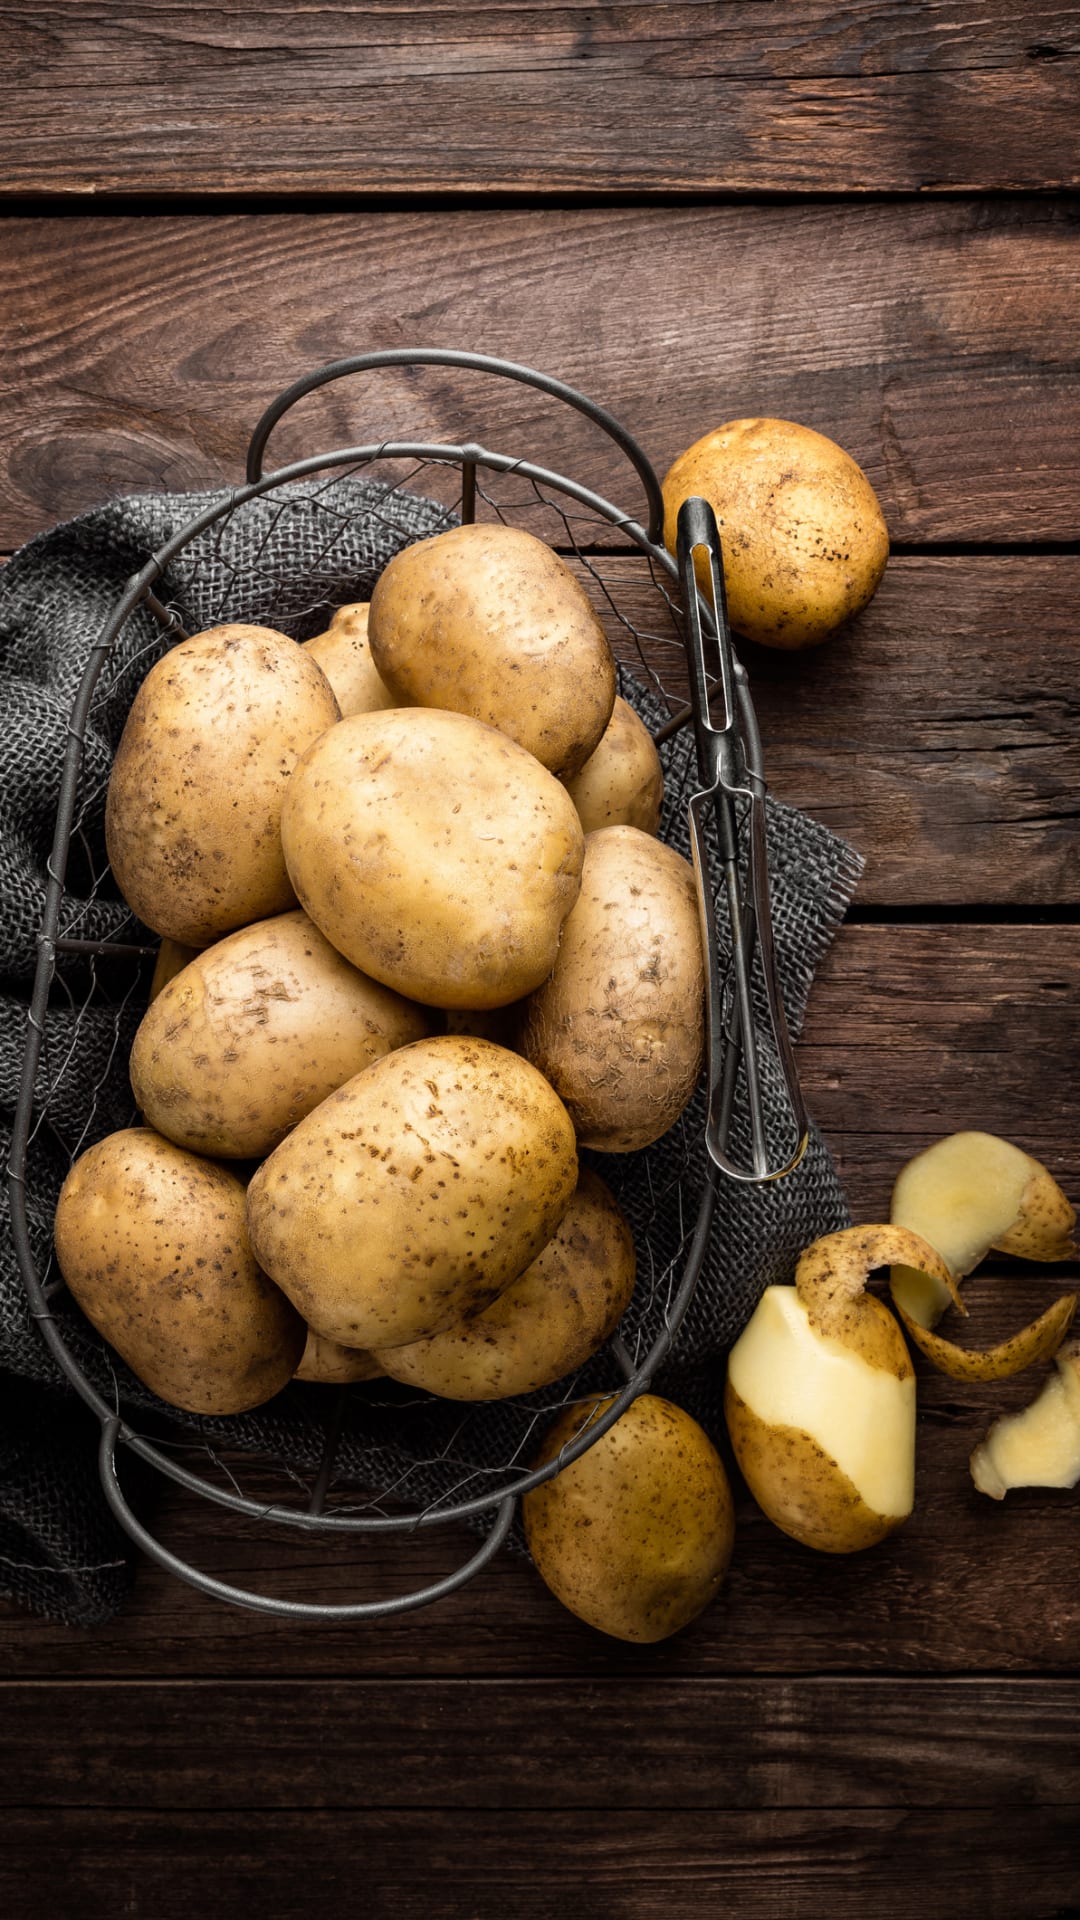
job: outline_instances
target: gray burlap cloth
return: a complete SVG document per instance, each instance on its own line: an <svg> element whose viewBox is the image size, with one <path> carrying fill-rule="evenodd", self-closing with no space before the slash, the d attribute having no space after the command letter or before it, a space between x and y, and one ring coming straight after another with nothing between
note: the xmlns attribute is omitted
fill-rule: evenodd
<svg viewBox="0 0 1080 1920"><path fill-rule="evenodd" d="M0 818L0 1101L7 1156L69 710L90 650L131 574L215 496L129 498L50 531L19 551L0 578L0 697L3 713ZM8 1235L4 1234L0 1285L0 1590L51 1616L86 1625L109 1617L130 1579L131 1548L110 1517L96 1480L95 1420L62 1380L32 1320ZM396 549L449 523L444 510L427 500L350 479L250 502L180 552L157 591L190 632L228 619L264 621L303 638L323 627L333 606L364 597ZM423 1508L479 1494L527 1464L551 1413L584 1387L617 1385L619 1377L608 1353L546 1393L482 1408L435 1401L384 1382L347 1389L336 1478L382 1501ZM126 1055L146 997L149 962L61 955L49 1013L26 1176L30 1230L39 1274L52 1274L52 1218L59 1187L76 1153L134 1118ZM778 1185L747 1190L722 1181L714 1229L697 1293L659 1385L718 1434L724 1353L766 1284L790 1277L795 1255L812 1239L849 1221L842 1189L818 1133L798 1171ZM204 1454L227 1448L231 1473L246 1452L282 1464L290 1475L309 1482L322 1455L331 1389L296 1384L252 1414L215 1420L168 1413L108 1349L61 1290L52 1309L68 1345L95 1386L145 1433L177 1436L182 1427ZM60 932L79 939L147 940L113 889L104 854L104 795L111 759L136 686L167 645L154 618L142 609L127 624L105 666L90 718ZM700 1198L704 1165L700 1097L666 1139L640 1155L594 1157L634 1227L640 1277L623 1332L633 1354L648 1350L677 1284ZM815 971L858 877L860 860L844 842L796 811L769 803L769 849L779 970L790 1021L797 1033ZM687 728L665 745L665 838L688 854L684 804L695 785L692 741ZM654 693L623 673L623 690L652 725L668 716ZM779 1134L785 1107L775 1064L765 1055L766 1109Z"/></svg>

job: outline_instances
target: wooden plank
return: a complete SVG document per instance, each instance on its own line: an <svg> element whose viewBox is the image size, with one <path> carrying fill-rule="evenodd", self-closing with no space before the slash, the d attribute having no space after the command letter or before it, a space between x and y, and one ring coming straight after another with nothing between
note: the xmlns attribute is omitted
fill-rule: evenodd
<svg viewBox="0 0 1080 1920"><path fill-rule="evenodd" d="M7 1813L0 1857L0 1899L9 1913L79 1914L81 1920L171 1920L243 1910L257 1888L260 1909L274 1920L310 1920L317 1902L352 1908L360 1896L368 1920L546 1920L566 1910L583 1920L668 1920L674 1912L735 1913L743 1920L834 1920L910 1920L915 1872L921 1911L955 1920L1073 1920L1079 1878L1074 1809L1030 1806L979 1811L727 1810L627 1813L620 1809L512 1812L388 1811L341 1805L327 1809L197 1812L18 1810Z"/></svg>
<svg viewBox="0 0 1080 1920"><path fill-rule="evenodd" d="M246 9L238 3L87 7L51 0L36 11L5 7L13 37L1 149L6 193L461 192L868 191L1061 186L1080 178L1076 67L1080 44L1075 9L1061 5L898 4L898 0L808 0L778 9L755 4L612 5L410 6Z"/></svg>
<svg viewBox="0 0 1080 1920"><path fill-rule="evenodd" d="M334 1678L332 1686L290 1681L4 1683L0 1688L6 1736L20 1756L18 1771L0 1780L0 1804L10 1805L163 1809L241 1805L252 1808L341 1806L518 1809L617 1805L622 1808L949 1807L962 1780L965 1806L1074 1805L1080 1800L1080 1752L1075 1739L1080 1680L1041 1680L653 1679L644 1672L632 1686L606 1680L372 1681Z"/></svg>
<svg viewBox="0 0 1080 1920"><path fill-rule="evenodd" d="M1080 962L1074 930L1065 926L902 927L884 925L846 928L817 976L799 1054L811 1107L830 1141L843 1151L849 1141L874 1136L875 1144L859 1156L864 1169L877 1168L866 1185L852 1188L853 1205L880 1210L887 1200L887 1181L903 1159L939 1134L971 1126L1015 1138L1050 1164L1059 1179L1079 1184L1080 1101L1075 1071L1076 1017Z"/></svg>
<svg viewBox="0 0 1080 1920"><path fill-rule="evenodd" d="M0 548L9 548L52 521L124 493L237 482L250 429L269 400L299 374L348 352L420 342L499 353L560 375L610 407L639 438L661 473L680 450L720 420L761 412L804 421L837 439L864 464L882 499L894 541L1074 541L1080 504L1074 425L1078 406L1075 337L1080 261L1069 203L1035 200L882 205L718 207L471 213L8 221L0 229L9 264L3 309L10 350L0 388ZM578 416L521 388L437 372L399 372L345 384L307 401L272 439L275 463L363 439L472 437L565 471L639 513L640 488L620 455Z"/></svg>
<svg viewBox="0 0 1080 1920"><path fill-rule="evenodd" d="M763 735L770 788L777 797L804 809L852 841L867 859L857 906L958 905L1063 906L1080 902L1080 860L1077 856L1080 780L1080 639L1076 625L1072 558L1031 556L894 557L868 610L823 647L792 655L741 644ZM601 608L617 654L640 675L643 660L666 689L685 691L680 644L644 561L598 558L579 570ZM619 613L608 609L593 573L600 576ZM636 645L625 622L646 636Z"/></svg>

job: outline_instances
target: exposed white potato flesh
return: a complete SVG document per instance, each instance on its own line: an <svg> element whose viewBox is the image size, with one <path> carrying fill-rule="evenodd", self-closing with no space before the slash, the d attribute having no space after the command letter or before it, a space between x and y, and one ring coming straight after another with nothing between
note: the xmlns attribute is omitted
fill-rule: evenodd
<svg viewBox="0 0 1080 1920"><path fill-rule="evenodd" d="M1080 1484L1080 1341L1071 1342L1057 1353L1055 1373L1048 1379L1038 1397L1024 1409L998 1419L971 1456L971 1471L976 1488L994 1499L1002 1499L1008 1490L1021 1487L1072 1488Z"/></svg>
<svg viewBox="0 0 1080 1920"><path fill-rule="evenodd" d="M766 1424L808 1434L851 1482L872 1512L900 1520L911 1511L914 1489L915 1379L910 1367L900 1378L881 1369L837 1340L813 1331L808 1309L792 1286L769 1286L729 1359L729 1381L741 1400Z"/></svg>
<svg viewBox="0 0 1080 1920"><path fill-rule="evenodd" d="M1045 1166L1013 1144L989 1134L968 1130L945 1137L909 1161L896 1180L891 1207L891 1222L916 1232L940 1252L957 1281L965 1277L992 1249L1050 1263L1072 1257L1077 1252L1071 1237L1076 1223L1075 1211ZM950 1303L950 1292L932 1276L901 1264L892 1268L891 1285L894 1301L920 1327L933 1328Z"/></svg>

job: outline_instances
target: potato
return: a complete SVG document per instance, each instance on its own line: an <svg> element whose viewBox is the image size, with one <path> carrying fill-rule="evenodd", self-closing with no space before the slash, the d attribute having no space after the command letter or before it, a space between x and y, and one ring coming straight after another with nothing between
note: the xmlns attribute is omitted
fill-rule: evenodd
<svg viewBox="0 0 1080 1920"><path fill-rule="evenodd" d="M578 773L565 782L586 834L604 827L626 824L652 835L658 830L663 798L663 774L653 739L634 709L620 695L615 701L612 717L597 747Z"/></svg>
<svg viewBox="0 0 1080 1920"><path fill-rule="evenodd" d="M404 1047L374 1063L332 1095L294 1129L256 1173L248 1188L248 1224L257 1257L317 1332L345 1346L377 1350L426 1338L487 1306L532 1261L554 1233L571 1202L578 1174L570 1119L550 1087L528 1063L489 1041L443 1035Z"/></svg>
<svg viewBox="0 0 1080 1920"><path fill-rule="evenodd" d="M673 850L634 827L616 826L587 835L581 894L568 919L551 977L529 998L522 1025L520 1049L545 1075L568 1107L582 1145L609 1152L624 1152L650 1145L672 1126L693 1092L701 1066L704 1041L704 976L696 885L689 863Z"/></svg>
<svg viewBox="0 0 1080 1920"><path fill-rule="evenodd" d="M147 1128L118 1131L85 1152L71 1169L60 1193L55 1222L56 1257L70 1292L87 1317L144 1384L167 1403L190 1412L217 1415L246 1411L274 1397L291 1379L306 1343L303 1320L256 1264L246 1232L244 1186L234 1174L182 1150Z"/></svg>
<svg viewBox="0 0 1080 1920"><path fill-rule="evenodd" d="M610 719L615 693L615 666L604 631L583 587L553 550L529 532L499 524L465 525L408 546L393 558L377 582L371 601L369 635L372 658L381 677L401 703L456 711L500 729L560 776L574 775L595 750Z"/></svg>
<svg viewBox="0 0 1080 1920"><path fill-rule="evenodd" d="M631 1232L611 1192L593 1172L582 1169L576 1193L558 1229L535 1261L480 1314L427 1340L379 1352L377 1357L390 1377L449 1399L467 1401L490 1400L537 1391L576 1369L600 1347L618 1324L634 1292L635 1254Z"/></svg>
<svg viewBox="0 0 1080 1920"><path fill-rule="evenodd" d="M430 1028L426 1012L355 970L300 910L254 924L224 938L196 958L161 991L142 1019L131 1050L130 1073L137 1104L151 1125L178 1144L210 1156L241 1159L261 1157L275 1147L291 1128L336 1088L391 1049L423 1037Z"/></svg>
<svg viewBox="0 0 1080 1920"><path fill-rule="evenodd" d="M109 783L106 817L107 846L115 880L127 902L147 927L184 945L200 948L235 928L296 905L280 842L280 813L285 786L302 751L340 717L334 694L316 663L285 635L258 626L226 625L182 641L150 670L138 691L124 727Z"/></svg>
<svg viewBox="0 0 1080 1920"><path fill-rule="evenodd" d="M722 544L728 613L732 628L749 639L782 650L816 645L868 602L881 580L889 553L888 532L876 495L858 464L833 441L806 427L784 420L749 418L728 422L705 435L675 460L663 483L666 545L675 553L678 508L688 496L704 496L716 512ZM704 587L709 576L702 569L698 579Z"/></svg>
<svg viewBox="0 0 1080 1920"><path fill-rule="evenodd" d="M755 1500L777 1527L805 1545L830 1553L850 1553L878 1543L908 1518L914 1503L915 1377L903 1338L886 1306L864 1290L871 1269L891 1259L903 1259L948 1282L948 1270L934 1250L912 1233L896 1227L874 1226L843 1230L815 1241L798 1260L794 1286L770 1285L729 1356L725 1412L734 1454Z"/></svg>
<svg viewBox="0 0 1080 1920"><path fill-rule="evenodd" d="M343 606L334 613L329 628L304 643L304 649L316 662L330 683L343 716L356 712L385 710L399 704L380 677L372 659L368 639L369 603L361 602Z"/></svg>
<svg viewBox="0 0 1080 1920"><path fill-rule="evenodd" d="M718 1592L729 1562L735 1534L732 1494L721 1459L702 1428L686 1412L656 1395L642 1394L582 1456L523 1497L522 1506L527 1543L541 1577L563 1605L594 1628L627 1642L652 1643L674 1634L700 1614ZM568 1407L546 1437L535 1466L548 1462L581 1431L592 1410L598 1415L611 1402L602 1398Z"/></svg>
<svg viewBox="0 0 1080 1920"><path fill-rule="evenodd" d="M384 1371L375 1356L365 1350L345 1348L308 1329L304 1351L295 1374L296 1379L310 1383L340 1385L371 1381L384 1376Z"/></svg>
<svg viewBox="0 0 1080 1920"><path fill-rule="evenodd" d="M565 789L525 749L479 721L450 711L401 710L350 716L322 736L300 762L286 792L281 825L288 870L302 905L333 945L365 973L415 1000L442 1008L483 1009L508 1004L536 987L554 965L562 925L578 894L584 846L579 820Z"/></svg>

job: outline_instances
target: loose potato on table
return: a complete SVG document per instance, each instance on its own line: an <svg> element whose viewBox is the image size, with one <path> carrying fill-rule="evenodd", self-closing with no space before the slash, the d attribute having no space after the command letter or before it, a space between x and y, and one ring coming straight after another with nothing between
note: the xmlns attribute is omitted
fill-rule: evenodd
<svg viewBox="0 0 1080 1920"><path fill-rule="evenodd" d="M554 964L563 923L578 895L584 842L576 811L564 788L531 754L494 729L457 712L400 709L348 717L324 734L301 760L286 792L281 828L289 874L306 911L334 946L365 973L419 1002L443 1008L483 1009L511 1003L543 981Z"/></svg>
<svg viewBox="0 0 1080 1920"><path fill-rule="evenodd" d="M888 532L874 489L854 459L827 437L790 421L752 417L728 422L703 436L674 462L663 483L666 546L675 553L678 508L688 496L702 495L715 510L723 549L725 586L730 623L735 632L766 646L790 650L817 644L870 600L883 575L889 552ZM705 589L708 574L700 573L699 582Z"/></svg>
<svg viewBox="0 0 1080 1920"><path fill-rule="evenodd" d="M719 1591L734 1543L734 1506L724 1465L704 1430L685 1411L657 1395L641 1394L602 1437L560 1473L525 1495L522 1504L527 1543L539 1573L554 1595L572 1612L593 1627L625 1642L654 1643L682 1629L700 1613ZM591 1412L598 1416L610 1402L600 1399L569 1406L546 1436L535 1467L549 1462L581 1432Z"/></svg>
<svg viewBox="0 0 1080 1920"><path fill-rule="evenodd" d="M656 834L659 824L664 792L662 767L652 737L634 709L620 696L615 701L611 719L600 742L579 773L565 782L586 834L612 825L629 825L649 834Z"/></svg>
<svg viewBox="0 0 1080 1920"><path fill-rule="evenodd" d="M484 1401L533 1392L563 1377L584 1363L614 1330L633 1296L636 1256L631 1232L612 1194L598 1176L585 1168L564 1219L535 1261L480 1314L427 1340L383 1351L377 1356L391 1377L453 1400Z"/></svg>
<svg viewBox="0 0 1080 1920"><path fill-rule="evenodd" d="M532 1261L554 1233L570 1204L577 1181L576 1149L570 1118L549 1085L525 1060L486 1041L442 1035L401 1049L378 1061L333 1094L293 1130L256 1173L248 1189L248 1225L255 1254L313 1329L342 1345L379 1350L429 1337L488 1305Z"/></svg>
<svg viewBox="0 0 1080 1920"><path fill-rule="evenodd" d="M56 1256L70 1292L87 1317L145 1385L167 1403L197 1414L229 1414L257 1407L280 1391L292 1376L304 1349L306 1331L301 1317L258 1267L246 1233L244 1185L233 1173L182 1150L148 1128L119 1131L86 1151L73 1166L60 1193L55 1222Z"/></svg>
<svg viewBox="0 0 1080 1920"><path fill-rule="evenodd" d="M328 628L304 643L304 651L314 659L329 681L343 716L356 712L385 710L399 704L380 677L372 659L368 637L369 602L344 605L335 612Z"/></svg>
<svg viewBox="0 0 1080 1920"><path fill-rule="evenodd" d="M615 693L614 663L604 630L585 590L555 552L529 532L501 525L466 525L409 546L393 558L377 582L371 601L369 636L373 662L386 685L403 703L457 711L497 728L521 744L558 776L574 775L595 749L610 719Z"/></svg>
<svg viewBox="0 0 1080 1920"><path fill-rule="evenodd" d="M632 827L617 826L587 836L581 894L567 921L552 976L529 998L524 1014L519 1047L555 1087L569 1110L582 1145L613 1153L650 1145L673 1125L693 1092L701 1066L704 1042L704 974L696 885L688 862L666 845Z"/></svg>
<svg viewBox="0 0 1080 1920"><path fill-rule="evenodd" d="M241 928L194 958L155 998L137 1030L129 1066L137 1104L151 1125L182 1146L212 1156L241 1159L262 1157L329 1093L388 1051L424 1036L429 1018L421 1008L359 972L336 951L301 910Z"/></svg>
<svg viewBox="0 0 1080 1920"><path fill-rule="evenodd" d="M296 905L281 846L280 817L285 786L302 752L340 717L331 686L314 661L286 635L254 625L225 625L184 640L153 667L139 689L125 725L110 778L106 816L107 847L115 881L132 909L153 931L186 945L202 948L230 930Z"/></svg>

